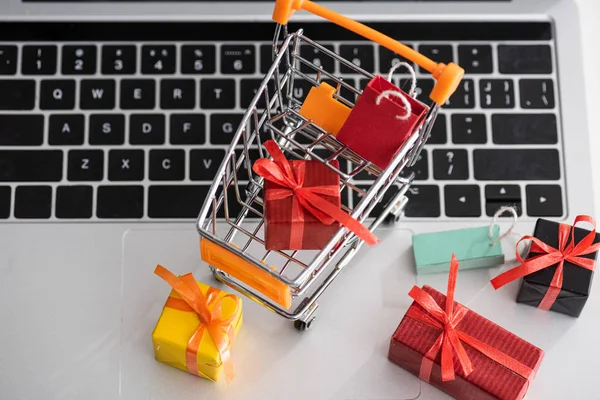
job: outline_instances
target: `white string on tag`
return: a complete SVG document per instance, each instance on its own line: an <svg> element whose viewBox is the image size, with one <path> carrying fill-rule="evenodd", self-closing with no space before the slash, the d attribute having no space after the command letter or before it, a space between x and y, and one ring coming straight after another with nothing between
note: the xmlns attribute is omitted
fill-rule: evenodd
<svg viewBox="0 0 600 400"><path fill-rule="evenodd" d="M488 233L488 236L490 240L490 246L493 246L497 243L509 236L512 232L518 221L518 215L515 207L509 206L503 206L496 212L490 225ZM499 216L509 211L513 216L513 221L510 227L502 234L497 238L493 240L493 228ZM529 251L530 242L526 242L523 246L519 253L520 257L524 259ZM508 260L506 261L511 261L516 260L516 256ZM524 236L516 232L513 232L520 236Z"/></svg>
<svg viewBox="0 0 600 400"><path fill-rule="evenodd" d="M404 115L397 115L395 119L404 120L409 118L412 112L412 108L408 100L405 95L401 92L396 90L384 90L376 99L376 103L378 106L383 98L388 98L391 96L395 96L399 98L403 103L406 111ZM416 89L416 75L414 70L411 65L405 62L398 62L393 65L390 69L387 78L387 80L391 82L392 76L394 71L400 66L405 66L411 75L411 87L408 94L412 97Z"/></svg>

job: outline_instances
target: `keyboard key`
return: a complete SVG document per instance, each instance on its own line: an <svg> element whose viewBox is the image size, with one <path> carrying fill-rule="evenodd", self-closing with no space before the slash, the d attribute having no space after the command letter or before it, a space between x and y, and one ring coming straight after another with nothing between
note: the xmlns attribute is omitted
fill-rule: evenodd
<svg viewBox="0 0 600 400"><path fill-rule="evenodd" d="M555 180L560 179L560 172L559 155L557 149L512 149L508 150L496 149L478 149L474 151L474 171L475 179L480 180Z"/></svg>
<svg viewBox="0 0 600 400"><path fill-rule="evenodd" d="M514 94L513 79L482 79L480 82L480 103L482 108L514 108L515 104L514 99Z"/></svg>
<svg viewBox="0 0 600 400"><path fill-rule="evenodd" d="M84 116L81 114L55 114L49 116L49 145L82 145L84 141Z"/></svg>
<svg viewBox="0 0 600 400"><path fill-rule="evenodd" d="M379 48L379 52L380 72L387 75L387 74L392 67L393 66L400 62L408 62L414 69L416 65L412 62L407 60L403 57L382 46L378 46ZM395 73L407 73L405 67L397 69ZM414 49L414 46L405 43L409 48Z"/></svg>
<svg viewBox="0 0 600 400"><path fill-rule="evenodd" d="M440 206L440 200L439 187L436 185L412 185L407 192L406 195L409 200L406 206L404 213L406 217L426 218L429 217L438 217L441 215Z"/></svg>
<svg viewBox="0 0 600 400"><path fill-rule="evenodd" d="M515 207L518 216L521 216L522 212L522 206L521 191L519 185L486 185L485 189L486 209L486 216L493 216L501 207L508 206ZM512 218L512 214L510 212L506 212L499 216L505 218Z"/></svg>
<svg viewBox="0 0 600 400"><path fill-rule="evenodd" d="M40 46L28 45L23 47L21 64L21 70L23 75L54 75L57 71L57 47L53 45L46 45Z"/></svg>
<svg viewBox="0 0 600 400"><path fill-rule="evenodd" d="M0 93L3 93L0 97L0 110L31 110L35 107L36 91L36 83L32 80L22 80L13 79L9 80L0 80Z"/></svg>
<svg viewBox="0 0 600 400"><path fill-rule="evenodd" d="M225 156L225 151L218 149L204 149L200 150L192 150L190 153L190 179L195 181L198 180L213 181L219 168L222 163Z"/></svg>
<svg viewBox="0 0 600 400"><path fill-rule="evenodd" d="M97 194L97 209L96 213L98 218L116 219L123 218L142 218L144 211L144 186L99 186Z"/></svg>
<svg viewBox="0 0 600 400"><path fill-rule="evenodd" d="M424 79L417 79L417 85L415 91L417 95L417 99L427 104L429 103L429 96L434 86L434 82L433 79L426 78ZM409 90L411 83L412 85L411 79L406 78L400 80L400 87L407 91Z"/></svg>
<svg viewBox="0 0 600 400"><path fill-rule="evenodd" d="M30 219L45 219L50 218L51 214L52 194L52 186L18 186L15 191L15 201L14 214L15 218Z"/></svg>
<svg viewBox="0 0 600 400"><path fill-rule="evenodd" d="M464 79L459 85L457 89L444 106L446 108L453 109L462 108L466 109L470 109L475 107L474 84L472 79Z"/></svg>
<svg viewBox="0 0 600 400"><path fill-rule="evenodd" d="M0 46L0 75L12 75L16 74L17 68L18 51L17 46L11 46Z"/></svg>
<svg viewBox="0 0 600 400"><path fill-rule="evenodd" d="M519 83L520 87L520 103L522 108L527 109L551 109L555 107L554 92L554 82L550 79L521 79Z"/></svg>
<svg viewBox="0 0 600 400"><path fill-rule="evenodd" d="M109 110L114 109L115 105L115 80L82 80L80 87L80 108L84 110L96 109Z"/></svg>
<svg viewBox="0 0 600 400"><path fill-rule="evenodd" d="M6 219L10 217L11 211L11 199L12 191L10 186L0 186L0 219Z"/></svg>
<svg viewBox="0 0 600 400"><path fill-rule="evenodd" d="M89 143L93 145L119 145L124 143L125 131L125 116L121 114L97 114L95 115L91 115L89 121Z"/></svg>
<svg viewBox="0 0 600 400"><path fill-rule="evenodd" d="M369 218L375 218L381 216L381 215L391 199L397 194L398 186L391 186L384 194L382 199L375 205L369 215ZM355 209L361 200L362 200L363 196L356 191L352 190L352 194L354 205ZM355 185L362 190L366 190L370 189L370 185Z"/></svg>
<svg viewBox="0 0 600 400"><path fill-rule="evenodd" d="M439 149L433 151L433 157L434 179L439 180L465 180L469 178L468 159L468 155L467 150L462 149L445 149L443 150Z"/></svg>
<svg viewBox="0 0 600 400"><path fill-rule="evenodd" d="M230 109L236 107L236 84L234 79L203 79L200 84L200 96L201 108L206 109Z"/></svg>
<svg viewBox="0 0 600 400"><path fill-rule="evenodd" d="M452 133L453 143L458 144L483 144L487 142L486 118L484 114L454 114L452 117Z"/></svg>
<svg viewBox="0 0 600 400"><path fill-rule="evenodd" d="M529 216L536 217L559 217L563 215L562 194L562 190L560 186L556 185L526 185L527 207L527 212Z"/></svg>
<svg viewBox="0 0 600 400"><path fill-rule="evenodd" d="M206 118L204 114L172 114L170 117L170 143L180 145L204 144L206 140L205 133Z"/></svg>
<svg viewBox="0 0 600 400"><path fill-rule="evenodd" d="M438 114L435 121L433 126L430 132L430 137L427 142L427 144L446 144L447 140L447 119L445 114Z"/></svg>
<svg viewBox="0 0 600 400"><path fill-rule="evenodd" d="M300 47L300 56L313 64L318 68L321 67L323 70L331 72L334 70L334 59L330 56L322 52L317 48L309 44L305 44ZM313 67L301 62L300 65L300 70L303 72L316 74L318 70ZM330 51L334 51L334 45L321 45Z"/></svg>
<svg viewBox="0 0 600 400"><path fill-rule="evenodd" d="M557 122L556 115L552 114L494 114L491 119L492 123L493 139L494 143L499 144L556 144L558 140Z"/></svg>
<svg viewBox="0 0 600 400"><path fill-rule="evenodd" d="M150 180L183 180L185 176L185 154L184 150L151 150L149 155L150 175Z"/></svg>
<svg viewBox="0 0 600 400"><path fill-rule="evenodd" d="M498 45L498 60L500 73L507 74L549 74L553 72L551 50L549 45Z"/></svg>
<svg viewBox="0 0 600 400"><path fill-rule="evenodd" d="M490 45L459 45L458 47L459 65L463 67L466 73L482 74L487 73L492 73L493 71L492 49Z"/></svg>
<svg viewBox="0 0 600 400"><path fill-rule="evenodd" d="M260 79L241 79L241 108L248 108L256 95L258 89L262 82L262 78ZM260 109L264 109L266 105L266 99L264 91L257 101L256 107ZM269 101L270 103L275 92L273 81L269 81L268 87Z"/></svg>
<svg viewBox="0 0 600 400"><path fill-rule="evenodd" d="M135 45L106 45L102 47L102 74L109 75L128 75L135 74L137 67L137 50Z"/></svg>
<svg viewBox="0 0 600 400"><path fill-rule="evenodd" d="M37 182L60 181L62 177L63 163L63 152L60 150L0 150L0 181L9 182Z"/></svg>
<svg viewBox="0 0 600 400"><path fill-rule="evenodd" d="M60 186L57 188L56 199L56 217L63 219L88 219L92 217L93 188L91 186L79 185L75 185L73 186Z"/></svg>
<svg viewBox="0 0 600 400"><path fill-rule="evenodd" d="M196 94L196 87L194 79L165 79L161 81L161 109L193 109L196 104L195 98Z"/></svg>
<svg viewBox="0 0 600 400"><path fill-rule="evenodd" d="M426 180L429 178L428 163L428 155L427 150L423 149L420 153L415 164L411 167L404 168L399 175L403 177L408 177L413 171L415 174L414 180L418 181L419 180Z"/></svg>
<svg viewBox="0 0 600 400"><path fill-rule="evenodd" d="M297 77L294 81L294 86L292 92L292 97L298 101L298 102L302 103L310 91L313 86L311 82ZM287 85L286 88L287 90ZM283 100L286 101L288 100Z"/></svg>
<svg viewBox="0 0 600 400"><path fill-rule="evenodd" d="M266 74L272 66L273 62L272 54L273 50L273 45L260 45L260 57L261 63L260 70L262 74ZM286 67L285 62L285 56L284 54L282 61L279 65L279 70L281 73L285 72Z"/></svg>
<svg viewBox="0 0 600 400"><path fill-rule="evenodd" d="M111 181L141 181L144 177L144 150L109 150L108 173L108 179Z"/></svg>
<svg viewBox="0 0 600 400"><path fill-rule="evenodd" d="M371 45L340 45L340 56L369 73L374 73L374 47ZM340 65L340 69L342 73L358 73L351 68L345 65Z"/></svg>
<svg viewBox="0 0 600 400"><path fill-rule="evenodd" d="M70 181L99 181L103 179L104 161L104 152L101 150L71 150L68 154L68 172L67 179Z"/></svg>
<svg viewBox="0 0 600 400"><path fill-rule="evenodd" d="M208 192L209 186L176 186L172 185L166 186L153 186L149 186L148 213L149 218L197 218L204 201Z"/></svg>
<svg viewBox="0 0 600 400"><path fill-rule="evenodd" d="M96 67L97 63L97 50L96 46L89 45L81 46L65 45L62 49L62 73L65 75L86 75L95 74L97 69Z"/></svg>
<svg viewBox="0 0 600 400"><path fill-rule="evenodd" d="M254 45L223 45L221 48L221 72L224 74L250 74L254 73L256 69L255 54L256 50Z"/></svg>
<svg viewBox="0 0 600 400"><path fill-rule="evenodd" d="M214 45L184 45L181 49L181 70L183 74L211 74L215 73L216 67L216 53Z"/></svg>
<svg viewBox="0 0 600 400"><path fill-rule="evenodd" d="M44 134L44 116L36 114L17 114L13 115L7 114L0 114L0 146L33 146L42 145Z"/></svg>
<svg viewBox="0 0 600 400"><path fill-rule="evenodd" d="M230 144L236 131L238 128L243 118L243 114L234 114L230 113L224 114L215 114L217 113L211 115L210 120L210 141L214 144Z"/></svg>
<svg viewBox="0 0 600 400"><path fill-rule="evenodd" d="M445 212L448 217L481 217L481 210L480 189L478 185L448 185L444 187L445 205Z"/></svg>
<svg viewBox="0 0 600 400"><path fill-rule="evenodd" d="M165 143L165 114L132 114L130 117L130 122L129 129L130 134L129 138L130 144L138 145L143 144L161 144Z"/></svg>
<svg viewBox="0 0 600 400"><path fill-rule="evenodd" d="M154 109L156 104L156 88L155 81L151 79L125 79L121 81L120 107L123 109Z"/></svg>
<svg viewBox="0 0 600 400"><path fill-rule="evenodd" d="M176 47L173 45L144 45L142 48L142 74L171 74L175 73L176 51Z"/></svg>
<svg viewBox="0 0 600 400"><path fill-rule="evenodd" d="M451 45L434 44L432 45L420 45L418 48L419 53L429 58L438 63L442 62L447 64L454 61L453 54L453 50ZM419 66L419 71L422 73L430 73L425 70Z"/></svg>
<svg viewBox="0 0 600 400"><path fill-rule="evenodd" d="M75 106L75 80L41 80L40 108L44 110L72 110Z"/></svg>

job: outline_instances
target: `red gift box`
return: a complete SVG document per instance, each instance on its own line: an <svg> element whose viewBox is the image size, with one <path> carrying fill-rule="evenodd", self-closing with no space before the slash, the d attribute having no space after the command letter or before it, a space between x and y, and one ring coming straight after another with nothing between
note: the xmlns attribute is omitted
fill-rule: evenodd
<svg viewBox="0 0 600 400"><path fill-rule="evenodd" d="M409 294L415 301L408 310L392 337L388 356L391 361L457 399L483 399L518 400L524 397L545 353L539 348L490 321L453 300L458 262L453 254L448 290L448 298L443 294L426 285L422 288L414 287ZM447 298L451 300L452 307L448 309L446 305Z"/></svg>
<svg viewBox="0 0 600 400"><path fill-rule="evenodd" d="M377 74L365 88L336 137L341 142L366 159L382 169L386 168L408 138L410 134L423 124L427 110L426 106L414 99L392 83ZM410 110L407 109L405 102L410 105Z"/></svg>

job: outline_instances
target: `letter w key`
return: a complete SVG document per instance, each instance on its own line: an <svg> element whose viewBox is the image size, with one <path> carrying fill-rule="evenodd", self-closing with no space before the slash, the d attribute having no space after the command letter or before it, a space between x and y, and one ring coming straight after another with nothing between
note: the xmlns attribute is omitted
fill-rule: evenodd
<svg viewBox="0 0 600 400"><path fill-rule="evenodd" d="M80 108L90 110L107 110L114 109L115 105L115 80L82 80L80 90Z"/></svg>

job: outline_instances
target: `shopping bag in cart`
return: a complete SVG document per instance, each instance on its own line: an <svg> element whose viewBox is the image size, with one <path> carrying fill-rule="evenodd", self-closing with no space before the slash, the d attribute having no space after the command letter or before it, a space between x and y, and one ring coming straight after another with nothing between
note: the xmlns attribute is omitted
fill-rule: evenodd
<svg viewBox="0 0 600 400"><path fill-rule="evenodd" d="M337 139L370 162L385 170L391 161L411 134L423 124L429 108L412 97L414 86L408 94L391 82L391 73L398 65L392 68L387 81L383 76L377 75L370 81L363 91L338 134ZM415 81L414 72L408 63L398 63L406 66L413 75L413 82Z"/></svg>

